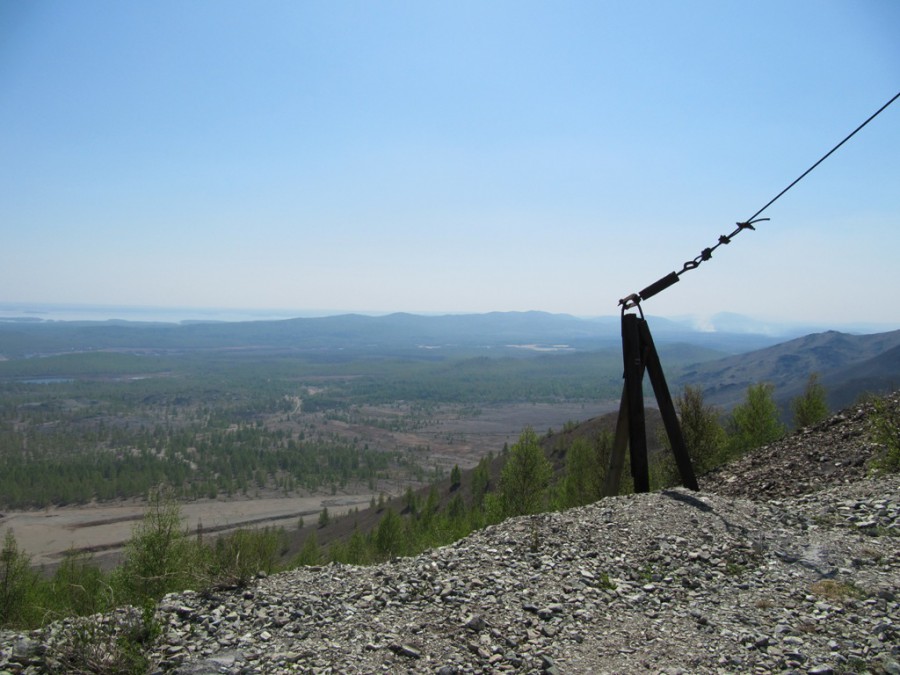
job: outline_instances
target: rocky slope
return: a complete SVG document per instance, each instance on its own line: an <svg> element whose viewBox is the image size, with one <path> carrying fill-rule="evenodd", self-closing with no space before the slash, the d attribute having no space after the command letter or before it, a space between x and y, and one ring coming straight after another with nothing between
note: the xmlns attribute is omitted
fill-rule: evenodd
<svg viewBox="0 0 900 675"><path fill-rule="evenodd" d="M880 449L872 442L871 426L872 402L863 402L850 407L814 426L797 431L775 443L758 449L701 478L701 489L724 495L761 499L778 498L807 493L828 486L847 484L865 477L870 470L870 461ZM884 397L884 404L900 411L900 390Z"/></svg>
<svg viewBox="0 0 900 675"><path fill-rule="evenodd" d="M865 414L850 410L816 429L760 451L758 463L748 459L705 482L699 494L680 489L610 499L566 512L511 519L446 547L374 567L329 566L302 569L258 579L246 590L182 594L167 595L155 611L162 630L151 655L156 672L195 673L730 673L900 673L900 477L866 478L859 458L871 454L862 432ZM77 622L69 621L32 633L0 636L0 672L66 671Z"/></svg>

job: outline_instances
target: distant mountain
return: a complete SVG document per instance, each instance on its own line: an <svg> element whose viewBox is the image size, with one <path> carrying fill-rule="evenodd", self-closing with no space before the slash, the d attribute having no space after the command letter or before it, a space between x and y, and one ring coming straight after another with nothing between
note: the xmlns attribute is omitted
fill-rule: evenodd
<svg viewBox="0 0 900 675"><path fill-rule="evenodd" d="M766 382L774 385L777 399L784 403L802 392L811 373L818 373L828 392L829 402L833 409L846 406L864 391L885 391L894 388L900 380L900 331L867 335L852 335L831 330L798 338L767 348L700 364L681 374L675 383L677 389L686 384L701 387L707 402L728 409L744 400L747 388L752 384Z"/></svg>
<svg viewBox="0 0 900 675"><path fill-rule="evenodd" d="M172 352L230 349L387 354L427 349L548 349L593 350L620 345L620 320L617 316L586 320L569 315L540 312L495 312L482 314L428 316L402 313L381 316L355 314L270 321L165 323L115 321L0 321L0 359L97 350L152 350ZM656 341L661 344L684 343L729 353L736 353L774 344L776 339L766 336L696 331L687 326L662 318L648 318Z"/></svg>
<svg viewBox="0 0 900 675"><path fill-rule="evenodd" d="M898 323L853 322L843 323L800 322L768 321L729 312L721 312L708 316L696 315L673 317L671 321L696 331L737 335L739 334L770 337L783 341L811 334L833 330L853 334L868 334L889 332L898 329Z"/></svg>
<svg viewBox="0 0 900 675"><path fill-rule="evenodd" d="M886 392L900 389L900 345L864 361L855 362L851 365L828 374L821 379L828 392L828 398L833 410L849 406L863 394L873 392Z"/></svg>

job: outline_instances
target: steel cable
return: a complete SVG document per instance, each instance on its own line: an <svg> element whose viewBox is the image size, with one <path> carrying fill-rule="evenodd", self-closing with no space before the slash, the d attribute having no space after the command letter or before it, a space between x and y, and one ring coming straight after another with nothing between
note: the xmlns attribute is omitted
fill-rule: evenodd
<svg viewBox="0 0 900 675"><path fill-rule="evenodd" d="M672 272L639 292L628 296L618 301L623 308L623 312L627 309L638 306L641 301L653 296L679 281L680 275L690 270L696 269L701 263L711 258L713 251L722 245L727 244L738 234L745 229L755 229L753 224L770 219L759 217L764 211L804 178L900 97L900 91L836 145L805 171L749 218L745 221L736 223L737 227L734 231L727 235L721 235L714 246L706 248L695 258L686 262L680 272Z"/></svg>

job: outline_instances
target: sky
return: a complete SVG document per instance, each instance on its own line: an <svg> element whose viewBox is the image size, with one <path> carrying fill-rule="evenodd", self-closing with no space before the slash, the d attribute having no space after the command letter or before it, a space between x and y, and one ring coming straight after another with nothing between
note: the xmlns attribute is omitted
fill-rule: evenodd
<svg viewBox="0 0 900 675"><path fill-rule="evenodd" d="M0 0L0 302L271 310L445 313L537 310L586 316L617 315L618 301L682 266L750 216L900 91L900 3L890 0L492 1L264 1ZM900 324L900 100L761 214L770 219L718 249L711 259L641 306L647 314L675 316L734 312L768 320Z"/></svg>

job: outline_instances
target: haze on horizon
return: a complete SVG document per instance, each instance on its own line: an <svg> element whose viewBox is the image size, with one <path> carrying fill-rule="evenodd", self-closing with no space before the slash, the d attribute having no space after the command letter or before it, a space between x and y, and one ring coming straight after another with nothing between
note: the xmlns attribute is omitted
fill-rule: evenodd
<svg viewBox="0 0 900 675"><path fill-rule="evenodd" d="M675 270L757 210L900 90L900 2L823 0L774 1L600 2L399 3L97 2L0 2L0 303L27 303L385 312L445 313L538 310L582 316L614 315L617 301ZM731 312L780 321L900 323L900 307L892 298L900 283L900 106L898 101L765 212L756 232L746 232L643 307L661 316Z"/></svg>

